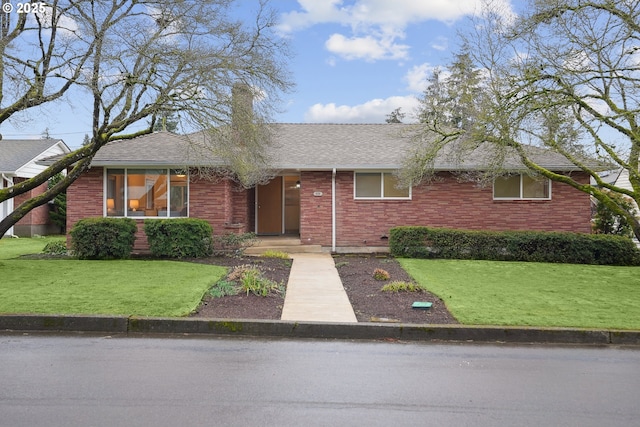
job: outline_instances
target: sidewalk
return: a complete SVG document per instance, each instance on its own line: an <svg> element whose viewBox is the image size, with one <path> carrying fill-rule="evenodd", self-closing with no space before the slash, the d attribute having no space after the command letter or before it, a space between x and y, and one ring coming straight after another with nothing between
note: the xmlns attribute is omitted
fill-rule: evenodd
<svg viewBox="0 0 640 427"><path fill-rule="evenodd" d="M330 322L353 323L357 322L355 314L344 289L331 255L326 253L300 253L291 255L293 262L289 277L281 319L287 321L311 321Z"/></svg>

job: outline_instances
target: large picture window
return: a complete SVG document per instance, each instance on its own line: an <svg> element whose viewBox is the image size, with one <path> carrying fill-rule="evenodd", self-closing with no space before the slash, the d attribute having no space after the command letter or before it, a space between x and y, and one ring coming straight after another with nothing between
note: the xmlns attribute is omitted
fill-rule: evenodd
<svg viewBox="0 0 640 427"><path fill-rule="evenodd" d="M188 177L183 171L171 169L130 169L107 169L106 173L105 204L105 216L144 217L188 217Z"/></svg>
<svg viewBox="0 0 640 427"><path fill-rule="evenodd" d="M535 177L523 174L499 177L494 180L493 194L494 199L521 200L533 200L537 199L548 200L551 198L550 187L550 182L547 178Z"/></svg>
<svg viewBox="0 0 640 427"><path fill-rule="evenodd" d="M411 188L402 188L398 186L398 181L395 175L389 172L355 172L355 189L354 191L356 199L410 199L411 193Z"/></svg>

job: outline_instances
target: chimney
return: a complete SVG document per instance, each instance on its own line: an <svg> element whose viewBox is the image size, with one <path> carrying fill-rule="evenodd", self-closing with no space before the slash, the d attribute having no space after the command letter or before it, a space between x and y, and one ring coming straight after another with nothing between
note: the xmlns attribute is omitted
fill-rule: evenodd
<svg viewBox="0 0 640 427"><path fill-rule="evenodd" d="M232 128L236 131L241 130L243 124L253 123L253 95L251 87L245 83L235 83L232 88L232 95L231 118Z"/></svg>

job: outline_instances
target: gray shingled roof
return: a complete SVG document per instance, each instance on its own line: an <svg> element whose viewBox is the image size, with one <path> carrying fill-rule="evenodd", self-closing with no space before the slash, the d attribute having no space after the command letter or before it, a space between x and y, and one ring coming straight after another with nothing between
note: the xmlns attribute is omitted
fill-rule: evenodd
<svg viewBox="0 0 640 427"><path fill-rule="evenodd" d="M274 137L273 145L268 149L275 169L313 170L395 169L401 167L404 158L411 146L411 140L407 133L410 125L396 124L273 124L272 128ZM202 133L183 136L165 132L158 132L129 140L109 143L98 152L91 163L95 166L135 165L144 166L213 166L222 164L220 159L199 149L202 139ZM442 155L436 161L435 170L466 169L470 170L486 168L488 153L477 149L472 155L461 161L454 161L451 156ZM558 170L569 171L578 169L562 155L546 150L535 149L535 158L544 166ZM519 169L524 168L514 155L504 161L508 168Z"/></svg>
<svg viewBox="0 0 640 427"><path fill-rule="evenodd" d="M2 139L0 142L0 173L12 174L30 162L37 159L40 155L60 141L59 139L44 139L22 140L6 140Z"/></svg>

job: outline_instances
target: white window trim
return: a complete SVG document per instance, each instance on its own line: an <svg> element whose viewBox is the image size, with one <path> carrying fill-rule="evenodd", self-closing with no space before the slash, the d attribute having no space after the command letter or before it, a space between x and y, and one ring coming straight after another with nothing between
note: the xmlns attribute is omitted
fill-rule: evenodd
<svg viewBox="0 0 640 427"><path fill-rule="evenodd" d="M103 217L118 218L149 219L167 219L186 218L190 217L190 198L191 198L189 173L187 170L187 199L186 208L187 206L186 216L170 216L171 211L167 209L167 216L127 216L128 209L125 206L124 215L115 216L115 215L108 216L107 197L108 176L107 171L110 170L122 169L124 172L124 200L128 201L128 170L133 169L153 169L157 170L161 169L166 171L167 177L167 206L170 206L171 199L170 190L170 174L172 169L181 169L179 168L164 168L139 166L127 167L104 167L103 168Z"/></svg>
<svg viewBox="0 0 640 427"><path fill-rule="evenodd" d="M354 200L402 200L404 201L408 200L412 200L412 186L409 186L409 197L384 197L384 183L383 174L394 174L390 171L370 170L359 170L353 172L353 194ZM380 174L381 188L381 197L357 197L356 179L356 175L359 173L376 173Z"/></svg>
<svg viewBox="0 0 640 427"><path fill-rule="evenodd" d="M492 192L493 200L514 201L522 200L529 201L547 201L552 199L552 189L551 180L545 177L542 178L547 180L548 190L548 197L532 198L528 198L522 197L523 191L523 178L524 174L519 174L520 180L520 197L496 197L495 194L495 179L494 179L492 188Z"/></svg>

